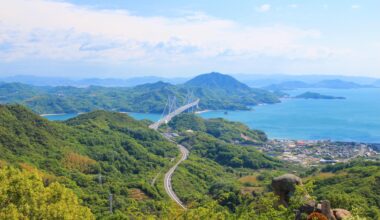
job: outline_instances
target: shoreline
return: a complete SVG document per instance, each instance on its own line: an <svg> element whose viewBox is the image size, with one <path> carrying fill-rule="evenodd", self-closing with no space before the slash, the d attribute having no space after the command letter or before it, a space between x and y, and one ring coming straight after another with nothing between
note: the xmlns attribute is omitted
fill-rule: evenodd
<svg viewBox="0 0 380 220"><path fill-rule="evenodd" d="M45 114L40 114L41 117L49 116L53 116L64 115L71 114L69 113L49 113Z"/></svg>
<svg viewBox="0 0 380 220"><path fill-rule="evenodd" d="M67 115L71 114L74 115L78 115L87 113L85 112L80 112L78 113L53 113L39 114L39 116L43 117L48 116L52 116Z"/></svg>
<svg viewBox="0 0 380 220"><path fill-rule="evenodd" d="M270 129L264 132L267 134L269 140L288 141L294 141L315 142L322 141L343 142L348 142L346 143L353 142L358 143L375 144L379 144L380 140L375 139L371 138L367 139L352 140L351 138L336 138L338 139L330 138L317 139L311 138L312 139L302 138L302 137L298 139L293 137L283 137L281 134L280 136L276 135L270 135ZM52 120L58 120L54 118L54 116L58 117L67 115L70 117L68 118L74 117L81 114L83 114L86 112L81 112L79 113L52 113L40 114L41 117L52 117L51 121ZM214 112L218 112L218 111L207 109L203 110L194 112L203 118L205 118L203 114L201 113ZM131 115L137 112L119 112L123 114L127 114ZM242 122L240 122L253 129L259 129L254 127L252 128L249 124ZM147 114L153 114L151 113L137 113L142 115ZM220 114L216 114L223 118L225 116L221 114ZM232 121L236 121L238 120L234 120Z"/></svg>
<svg viewBox="0 0 380 220"><path fill-rule="evenodd" d="M205 110L197 111L193 112L196 114L200 114L212 111L207 109Z"/></svg>

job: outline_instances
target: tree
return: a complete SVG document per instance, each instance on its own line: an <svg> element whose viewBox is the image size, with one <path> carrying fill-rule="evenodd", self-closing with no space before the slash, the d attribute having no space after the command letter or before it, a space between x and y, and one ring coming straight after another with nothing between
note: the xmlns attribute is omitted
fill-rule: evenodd
<svg viewBox="0 0 380 220"><path fill-rule="evenodd" d="M36 172L30 172L9 167L5 167L0 170L0 219L95 219L89 208L80 205L80 202L76 195L70 190L58 183L53 183L48 186L44 186L41 176Z"/></svg>

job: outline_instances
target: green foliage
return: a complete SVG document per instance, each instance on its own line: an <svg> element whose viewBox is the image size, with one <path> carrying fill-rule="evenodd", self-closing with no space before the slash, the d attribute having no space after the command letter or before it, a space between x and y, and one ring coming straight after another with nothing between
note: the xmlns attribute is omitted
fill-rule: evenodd
<svg viewBox="0 0 380 220"><path fill-rule="evenodd" d="M204 158L200 158L199 156L191 154L188 160L184 161L178 169L174 174L172 179L173 183L172 182L173 188L182 201L186 202L190 207L194 207L204 203L209 202L213 199L217 199L219 194L218 190L222 190L217 186L221 186L226 183L237 184L235 177L232 173L227 172L226 168L218 164L211 160Z"/></svg>
<svg viewBox="0 0 380 220"><path fill-rule="evenodd" d="M44 181L49 182L59 182L71 189L83 200L83 204L91 208L92 212L99 216L104 216L108 214L108 197L111 192L114 196L115 204L115 210L123 211L127 210L135 200L129 197L128 188L139 188L149 199L138 201L134 207L140 212L145 210L153 215L162 213L166 206L157 204L166 200L162 192L150 183L156 174L165 166L170 163L171 158L175 157L178 153L176 146L162 137L156 132L148 128L146 124L135 120L124 114L98 111L83 115L63 123L50 122L34 114L22 106L11 106L0 106L0 159L8 162L17 166L21 165L36 168L45 174Z"/></svg>
<svg viewBox="0 0 380 220"><path fill-rule="evenodd" d="M205 109L216 109L245 110L250 108L248 107L262 103L275 103L279 101L276 95L265 90L251 88L230 76L214 72L212 73L200 75L185 83L185 87L193 92L195 96L201 98L201 107Z"/></svg>
<svg viewBox="0 0 380 220"><path fill-rule="evenodd" d="M206 85L193 87L193 84L179 85L175 86L168 83L160 82L136 86L132 88L118 87L113 88L107 87L92 86L84 88L68 87L42 87L32 86L16 83L6 83L0 84L0 94L7 94L0 97L0 103L17 103L25 105L31 108L34 112L41 113L69 113L88 112L100 109L112 111L129 112L146 112L161 113L163 110L169 96L171 97L175 96L178 103L183 103L186 101L188 92L193 91L195 96L201 99L200 107L203 109L248 109L248 106L255 105L259 103L274 103L279 102L277 96L264 90L252 89L245 85L239 88L231 89L226 89L225 85L215 88L210 88Z"/></svg>
<svg viewBox="0 0 380 220"><path fill-rule="evenodd" d="M334 172L335 175L331 177L322 179L317 179L315 183L316 187L314 194L319 198L325 198L331 201L331 205L334 207L345 208L354 212L355 214L372 219L380 219L380 190L378 186L380 185L380 162L369 162L360 160L345 164L330 165L323 169L323 171L329 171Z"/></svg>
<svg viewBox="0 0 380 220"><path fill-rule="evenodd" d="M190 148L192 152L202 157L208 158L215 161L219 164L238 168L243 167L255 169L262 168L272 168L277 167L281 165L281 163L275 159L265 155L257 151L254 147L250 146L242 146L224 142L206 133L202 132L196 132L194 133L187 133L179 140L181 144Z"/></svg>
<svg viewBox="0 0 380 220"><path fill-rule="evenodd" d="M261 144L267 139L265 133L256 130L252 130L240 123L236 122L232 122L222 119L203 119L193 114L187 114L176 116L169 124L169 126L176 131L182 133L182 134L178 141L199 156L213 160L220 164L236 168L242 167L255 169L262 168L271 168L280 166L280 162L259 152L252 146L243 146L239 144L252 144L256 143ZM189 129L194 132L188 132Z"/></svg>
<svg viewBox="0 0 380 220"><path fill-rule="evenodd" d="M267 137L265 133L261 131L249 129L247 126L239 122L235 122L224 120L226 119L219 118L215 119L210 119L206 120L206 132L216 138L223 140L227 142L245 144L259 144L263 142L267 141Z"/></svg>
<svg viewBox="0 0 380 220"><path fill-rule="evenodd" d="M42 179L38 174L25 171L21 171L10 167L0 168L0 219L95 219L89 208L81 205L76 195L70 190L58 183L53 183L48 186L44 186Z"/></svg>
<svg viewBox="0 0 380 220"><path fill-rule="evenodd" d="M190 113L184 113L175 117L169 122L169 126L174 129L178 131L184 131L188 130L199 131L206 131L206 127L205 120L199 117L194 114Z"/></svg>
<svg viewBox="0 0 380 220"><path fill-rule="evenodd" d="M304 201L306 192L311 192L311 187L298 188L289 208L278 207L278 198L267 191L244 195L240 192L242 187L238 181L239 174L261 168L281 168L282 163L257 151L253 146L243 145L239 137L242 133L257 143L266 139L258 132L247 128L239 123L234 123L219 119L211 120L204 120L190 114L184 114L185 120L174 119L173 125L181 135L177 141L190 149L190 157L180 165L172 177L173 189L189 209L185 212L180 211L168 198L162 188L162 177L165 170L173 164L172 159L178 157L178 149L173 143L165 139L157 132L149 129L146 122L134 120L126 114L98 111L88 113L64 122L49 122L21 106L16 105L0 106L0 168L7 164L30 171L21 171L11 168L5 168L0 171L0 219L17 219L27 215L43 215L46 219L71 216L78 214L93 219L91 212L98 218L111 219L257 219L261 220L278 219L290 219L294 217L293 209L299 206ZM324 170L336 173L334 177L316 181L316 189L314 193L319 199L330 199L333 207L348 208L356 214L374 219L378 218L380 193L378 188L380 176L379 164L372 162L357 162L344 165L327 166ZM261 170L257 179L264 184L268 184L272 178L283 171ZM113 196L113 215L108 211L109 203L108 199L110 192ZM136 190L142 195L136 196L132 190ZM157 180L155 184L150 183L157 175ZM186 132L190 125L193 132ZM41 212L41 206L46 204Z"/></svg>
<svg viewBox="0 0 380 220"><path fill-rule="evenodd" d="M323 95L318 93L312 92L306 92L304 93L303 93L299 95L295 96L295 98L312 99L346 99L343 97L338 97L327 95Z"/></svg>
<svg viewBox="0 0 380 220"><path fill-rule="evenodd" d="M184 113L175 117L169 122L169 126L173 129L177 131L182 132L187 130L198 131L206 133L213 136L218 139L227 142L237 144L261 144L266 141L267 141L267 137L265 133L259 130L254 130L249 128L245 125L239 122L234 122L226 120L221 118L209 119L204 119L194 114L190 113Z"/></svg>

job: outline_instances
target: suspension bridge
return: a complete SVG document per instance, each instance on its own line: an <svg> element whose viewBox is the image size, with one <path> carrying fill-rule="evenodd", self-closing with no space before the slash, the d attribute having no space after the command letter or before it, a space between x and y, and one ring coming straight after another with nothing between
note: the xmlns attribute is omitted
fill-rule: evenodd
<svg viewBox="0 0 380 220"><path fill-rule="evenodd" d="M168 98L168 102L167 102L162 115L161 119L154 123L149 126L149 128L156 130L161 126L161 125L166 124L173 118L178 115L188 110L194 110L194 108L198 107L198 106L200 99L196 99L191 95L193 94L189 94L186 99L186 104L178 108L176 108L176 97L170 98ZM168 111L168 112L165 116L166 111Z"/></svg>

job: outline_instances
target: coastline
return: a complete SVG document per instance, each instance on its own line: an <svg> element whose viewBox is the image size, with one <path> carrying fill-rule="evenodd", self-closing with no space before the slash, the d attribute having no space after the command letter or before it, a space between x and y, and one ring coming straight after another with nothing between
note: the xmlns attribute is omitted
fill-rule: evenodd
<svg viewBox="0 0 380 220"><path fill-rule="evenodd" d="M70 113L49 113L47 114L40 114L41 117L50 116L51 116L66 115Z"/></svg>
<svg viewBox="0 0 380 220"><path fill-rule="evenodd" d="M207 109L205 110L197 111L193 112L196 114L200 114L212 111Z"/></svg>
<svg viewBox="0 0 380 220"><path fill-rule="evenodd" d="M43 117L50 116L54 116L67 115L71 114L74 115L78 115L87 113L85 112L80 112L78 113L53 113L39 114L39 116Z"/></svg>

